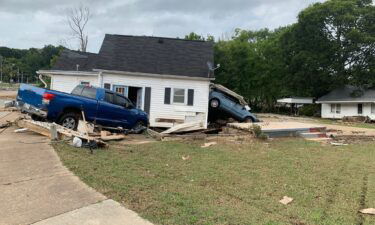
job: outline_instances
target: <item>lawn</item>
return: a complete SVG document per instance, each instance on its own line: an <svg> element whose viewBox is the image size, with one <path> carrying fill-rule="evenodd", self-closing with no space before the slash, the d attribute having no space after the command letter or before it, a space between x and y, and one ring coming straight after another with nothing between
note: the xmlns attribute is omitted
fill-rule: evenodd
<svg viewBox="0 0 375 225"><path fill-rule="evenodd" d="M202 141L193 141L188 143L174 142L163 142L134 146L115 147L96 151L93 155L84 149L76 149L64 144L54 145L64 164L89 185L105 195L118 201L152 222L158 224L285 224L375 224L375 217L359 214L358 210L362 208L375 207L375 143L365 143L339 147L323 146L319 143L296 139L281 139L264 142L260 141L247 141L221 142L217 145L207 148L201 148ZM278 202L285 195L294 198L293 202L286 207ZM183 156L190 159L183 160Z"/></svg>

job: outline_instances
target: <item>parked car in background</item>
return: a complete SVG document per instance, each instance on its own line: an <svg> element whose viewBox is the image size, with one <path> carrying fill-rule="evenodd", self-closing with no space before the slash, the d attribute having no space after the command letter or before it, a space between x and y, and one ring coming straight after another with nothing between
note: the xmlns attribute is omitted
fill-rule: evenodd
<svg viewBox="0 0 375 225"><path fill-rule="evenodd" d="M245 122L249 123L253 122L259 122L255 115L250 112L251 109L248 104L243 98L243 97L228 89L223 86L215 84L212 84L210 93L209 98L209 103L210 108L219 113L218 111L224 112L235 119L241 122Z"/></svg>
<svg viewBox="0 0 375 225"><path fill-rule="evenodd" d="M21 84L18 92L16 105L24 112L29 114L36 119L43 119L60 124L65 127L71 129L77 129L78 122L82 115L83 110L86 120L102 126L111 127L121 127L125 129L137 129L148 125L148 115L143 111L134 107L133 103L129 99L122 95L106 89L83 85L79 85L73 90L71 94L67 94L62 92L40 88L25 84Z"/></svg>

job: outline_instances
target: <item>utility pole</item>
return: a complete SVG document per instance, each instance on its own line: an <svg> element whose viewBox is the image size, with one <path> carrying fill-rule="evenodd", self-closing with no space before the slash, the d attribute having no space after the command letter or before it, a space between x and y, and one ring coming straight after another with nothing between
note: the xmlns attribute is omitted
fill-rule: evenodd
<svg viewBox="0 0 375 225"><path fill-rule="evenodd" d="M24 80L23 77L23 72L21 72L21 82L22 84Z"/></svg>

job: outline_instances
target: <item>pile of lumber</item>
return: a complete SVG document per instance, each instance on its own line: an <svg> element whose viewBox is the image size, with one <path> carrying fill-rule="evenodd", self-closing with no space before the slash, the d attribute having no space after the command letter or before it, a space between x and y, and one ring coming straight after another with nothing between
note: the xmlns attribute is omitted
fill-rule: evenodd
<svg viewBox="0 0 375 225"><path fill-rule="evenodd" d="M125 135L121 134L113 134L107 131L99 131L101 132L95 131L94 125L86 122L87 121L79 121L79 123L77 131L72 130L64 127L55 123L43 122L26 119L22 119L24 120L19 120L17 124L19 127L26 128L31 131L35 132L48 137L53 140L57 140L67 138L72 138L77 137L88 142L95 142L99 145L104 146L106 145L105 141L117 140L121 140L125 138Z"/></svg>

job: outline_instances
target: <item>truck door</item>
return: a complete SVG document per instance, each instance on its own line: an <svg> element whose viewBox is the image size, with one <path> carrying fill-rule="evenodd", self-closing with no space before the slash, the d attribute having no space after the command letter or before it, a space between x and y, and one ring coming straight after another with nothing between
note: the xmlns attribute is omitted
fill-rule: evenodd
<svg viewBox="0 0 375 225"><path fill-rule="evenodd" d="M131 128L132 120L133 116L132 115L132 111L126 107L131 103L124 97L124 96L110 92L106 91L104 101L99 101L97 123L106 126L116 127Z"/></svg>

